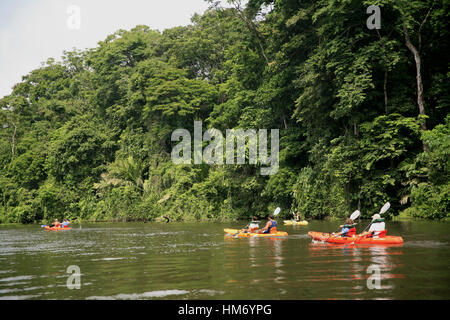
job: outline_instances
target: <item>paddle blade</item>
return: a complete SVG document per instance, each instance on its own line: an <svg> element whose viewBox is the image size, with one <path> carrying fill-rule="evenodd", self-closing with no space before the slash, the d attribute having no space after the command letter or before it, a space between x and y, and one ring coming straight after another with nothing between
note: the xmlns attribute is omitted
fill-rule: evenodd
<svg viewBox="0 0 450 320"><path fill-rule="evenodd" d="M350 217L350 219L354 220L353 221L357 219L360 215L360 211L359 210L355 210L357 211L354 211Z"/></svg>
<svg viewBox="0 0 450 320"><path fill-rule="evenodd" d="M380 213L381 214L385 213L390 207L390 203L388 202L381 208Z"/></svg>
<svg viewBox="0 0 450 320"><path fill-rule="evenodd" d="M277 207L274 212L274 216L277 216L281 210L280 207Z"/></svg>

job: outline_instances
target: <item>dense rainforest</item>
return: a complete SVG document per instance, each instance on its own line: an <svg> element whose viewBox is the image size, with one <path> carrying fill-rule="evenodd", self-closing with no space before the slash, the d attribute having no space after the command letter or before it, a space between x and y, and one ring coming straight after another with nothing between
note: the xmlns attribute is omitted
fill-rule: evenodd
<svg viewBox="0 0 450 320"><path fill-rule="evenodd" d="M450 72L449 65L450 1L446 0L284 0L210 1L210 8L202 15L193 15L190 25L157 31L141 25L129 30L118 30L91 49L66 51L60 61L50 58L39 68L26 75L0 103L0 223L28 223L63 218L97 221L152 221L164 216L173 221L241 219L256 215L264 217L277 206L282 208L281 217L298 210L305 219L342 218L358 208L366 219L377 211L388 200L392 208L386 215L439 219L449 218L450 208ZM171 152L176 142L171 140L171 133L179 127L193 132L194 121L203 121L203 129L279 129L279 171L272 175L260 175L259 164L175 164L171 159ZM381 15L379 28L368 28L369 5L378 5Z"/></svg>

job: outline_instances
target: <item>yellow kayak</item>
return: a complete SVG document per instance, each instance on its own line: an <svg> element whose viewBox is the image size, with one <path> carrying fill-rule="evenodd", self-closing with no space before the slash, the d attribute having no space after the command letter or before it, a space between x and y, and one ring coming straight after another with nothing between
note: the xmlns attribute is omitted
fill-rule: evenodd
<svg viewBox="0 0 450 320"><path fill-rule="evenodd" d="M306 221L296 221L288 220L284 220L284 225L308 225L308 221L304 220Z"/></svg>
<svg viewBox="0 0 450 320"><path fill-rule="evenodd" d="M277 233L269 233L265 234L261 233L245 233L238 229L233 229L228 228L224 229L226 236L248 237L271 237L284 236L288 236L288 232L279 231L275 232Z"/></svg>

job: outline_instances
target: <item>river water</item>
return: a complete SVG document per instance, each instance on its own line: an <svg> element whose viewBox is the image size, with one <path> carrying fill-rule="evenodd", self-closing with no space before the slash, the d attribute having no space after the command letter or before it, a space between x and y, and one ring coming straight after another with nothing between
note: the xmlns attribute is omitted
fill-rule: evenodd
<svg viewBox="0 0 450 320"><path fill-rule="evenodd" d="M55 232L44 231L40 226L0 226L0 299L229 299L264 299L268 300L317 299L450 299L450 222L403 221L387 222L388 234L402 236L405 244L388 246L343 246L312 243L306 232L313 230L325 232L338 230L338 222L313 221L307 226L279 226L279 230L286 231L290 234L285 238L225 238L223 228L240 228L246 223L104 223L73 225L71 231ZM81 275L78 282L71 272L78 268Z"/></svg>

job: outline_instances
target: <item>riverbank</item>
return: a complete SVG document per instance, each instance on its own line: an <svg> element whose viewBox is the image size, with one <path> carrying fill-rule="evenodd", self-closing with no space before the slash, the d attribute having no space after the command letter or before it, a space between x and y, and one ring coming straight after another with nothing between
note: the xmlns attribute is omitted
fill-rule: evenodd
<svg viewBox="0 0 450 320"><path fill-rule="evenodd" d="M94 220L85 219L87 220L79 219L71 220L71 224L82 224L123 223L162 223L160 224L175 223L179 224L184 223L214 223L219 222L240 223L245 224L251 219L234 219L230 218L226 219L201 219L197 220L193 219L183 220L168 220L162 216L152 221L148 220L136 220L116 219ZM448 223L450 222L450 218L435 220L399 215L385 221L389 222L392 221L415 222L427 222ZM15 223L0 223L0 226L6 226L4 227L12 226L41 225L47 225L52 223L53 221L42 220L27 224ZM320 221L334 223L342 223L342 218L328 217L324 219L305 219L309 222L316 221ZM370 223L371 219L358 219L359 224ZM281 217L274 219L280 222L284 220L290 220L290 217ZM264 221L268 218L259 218L260 220Z"/></svg>

